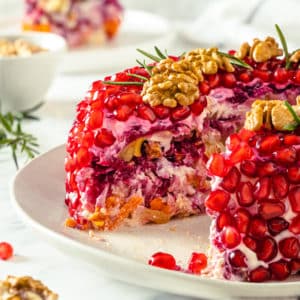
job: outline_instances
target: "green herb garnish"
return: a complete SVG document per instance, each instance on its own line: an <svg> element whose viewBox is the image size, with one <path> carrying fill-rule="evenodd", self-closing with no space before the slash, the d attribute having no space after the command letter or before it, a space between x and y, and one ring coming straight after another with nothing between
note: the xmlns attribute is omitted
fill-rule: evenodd
<svg viewBox="0 0 300 300"><path fill-rule="evenodd" d="M140 79L146 81L148 80L148 78L144 76L136 74L131 73L127 73L127 75L132 77Z"/></svg>
<svg viewBox="0 0 300 300"><path fill-rule="evenodd" d="M278 24L275 24L275 27L281 43L283 50L286 62L285 67L287 69L289 69L290 65L290 61L289 58L290 58L289 54L286 40L284 35Z"/></svg>
<svg viewBox="0 0 300 300"><path fill-rule="evenodd" d="M156 46L154 48L158 56L162 59L166 59L168 57L162 53L160 49Z"/></svg>
<svg viewBox="0 0 300 300"><path fill-rule="evenodd" d="M144 84L143 82L131 81L102 81L102 83L110 85L131 85L140 86Z"/></svg>
<svg viewBox="0 0 300 300"><path fill-rule="evenodd" d="M162 58L151 54L143 50L139 49L136 50L141 53L143 55L156 62L160 62Z"/></svg>
<svg viewBox="0 0 300 300"><path fill-rule="evenodd" d="M284 103L287 108L293 117L295 121L296 125L297 126L295 127L300 126L300 118L297 114L293 108L290 104L289 102L285 101L284 102Z"/></svg>
<svg viewBox="0 0 300 300"><path fill-rule="evenodd" d="M245 68L249 69L253 69L252 68L250 65L243 61L227 53L222 52L218 51L218 55L219 54L225 57L229 58L230 62L235 65Z"/></svg>

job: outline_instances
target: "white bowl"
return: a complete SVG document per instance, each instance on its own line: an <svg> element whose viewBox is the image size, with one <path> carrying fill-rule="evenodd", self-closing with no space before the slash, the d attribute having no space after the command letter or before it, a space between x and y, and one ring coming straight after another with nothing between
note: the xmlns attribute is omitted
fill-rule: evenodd
<svg viewBox="0 0 300 300"><path fill-rule="evenodd" d="M61 37L51 33L37 33L6 34L0 34L0 39L16 40L20 38L47 49L47 51L38 53L27 57L0 57L0 97L1 109L3 112L10 111L22 111L33 107L42 101L54 78L58 68L59 63L66 49L66 41Z"/></svg>

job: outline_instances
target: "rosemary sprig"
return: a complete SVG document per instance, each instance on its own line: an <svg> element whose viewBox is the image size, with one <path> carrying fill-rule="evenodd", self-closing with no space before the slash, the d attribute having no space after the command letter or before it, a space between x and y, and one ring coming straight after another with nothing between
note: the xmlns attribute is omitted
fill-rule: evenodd
<svg viewBox="0 0 300 300"><path fill-rule="evenodd" d="M114 85L125 85L140 86L141 84L141 87L144 83L143 82L131 81L101 81L105 84Z"/></svg>
<svg viewBox="0 0 300 300"><path fill-rule="evenodd" d="M137 59L136 62L143 68L147 71L150 76L152 76L152 70L153 66L151 66L147 65L145 61L142 62Z"/></svg>
<svg viewBox="0 0 300 300"><path fill-rule="evenodd" d="M287 108L293 117L297 126L295 127L300 126L300 118L297 114L293 108L290 104L289 102L285 101L284 102L284 103Z"/></svg>
<svg viewBox="0 0 300 300"><path fill-rule="evenodd" d="M168 57L162 53L160 49L156 46L154 46L154 48L158 56L162 59L166 59Z"/></svg>
<svg viewBox="0 0 300 300"><path fill-rule="evenodd" d="M278 24L275 24L275 28L279 37L283 50L286 62L285 67L287 69L289 69L291 63L290 62L289 58L290 58L289 54L286 40L284 35Z"/></svg>
<svg viewBox="0 0 300 300"><path fill-rule="evenodd" d="M127 73L127 75L132 77L140 79L144 81L147 81L149 79L147 77L140 75L131 73Z"/></svg>
<svg viewBox="0 0 300 300"><path fill-rule="evenodd" d="M139 49L136 50L141 53L143 55L147 57L156 62L160 62L161 59L163 59L159 57L151 54L143 50Z"/></svg>
<svg viewBox="0 0 300 300"><path fill-rule="evenodd" d="M10 147L11 151L14 162L17 169L19 168L18 155L24 153L28 159L32 159L34 157L39 153L37 148L38 148L37 138L30 134L23 131L22 126L22 122L26 119L37 120L38 118L31 114L43 105L43 103L39 103L39 104L32 108L28 110L14 114L10 112L4 114L0 113L0 149Z"/></svg>
<svg viewBox="0 0 300 300"><path fill-rule="evenodd" d="M218 54L219 54L225 57L229 58L230 62L235 65L245 68L250 69L251 71L252 67L250 65L243 61L227 53L226 53L219 51L218 50Z"/></svg>

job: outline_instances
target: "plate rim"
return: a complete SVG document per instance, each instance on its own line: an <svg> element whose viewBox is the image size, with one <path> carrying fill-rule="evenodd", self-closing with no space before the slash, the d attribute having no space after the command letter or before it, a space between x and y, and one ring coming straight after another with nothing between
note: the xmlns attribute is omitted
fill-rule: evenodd
<svg viewBox="0 0 300 300"><path fill-rule="evenodd" d="M278 281L262 283L256 283L233 281L228 281L221 279L207 278L179 272L153 267L138 261L105 251L101 249L86 245L81 242L49 228L45 225L34 219L22 206L16 195L16 186L22 175L31 166L52 153L61 151L66 148L65 144L61 144L38 156L19 169L15 175L11 180L10 185L10 200L15 210L21 219L38 233L40 237L47 241L62 251L61 247L73 247L76 253L74 254L78 257L79 252L85 252L93 257L104 259L110 263L124 267L129 266L137 272L144 272L157 273L158 277L162 279L168 279L175 282L179 280L192 283L197 282L199 285L199 290L201 290L201 286L205 286L214 288L218 287L222 290L218 292L210 299L218 299L219 297L230 296L240 297L241 293L237 293L233 290L243 290L255 287L257 294L253 297L274 297L274 295L269 296L262 292L267 288L274 289L274 293L278 294L278 297L283 296L300 296L300 281L286 282ZM189 292L185 289L181 289L175 285L175 290L169 287L162 287L160 283L158 288L144 281L137 283L131 279L117 274L108 276L124 282L168 292L186 296L203 297L200 293ZM293 290L298 287L298 291L297 295L293 292L287 293L282 293L283 288ZM223 293L228 289L232 291L227 296ZM45 239L50 236L52 239Z"/></svg>

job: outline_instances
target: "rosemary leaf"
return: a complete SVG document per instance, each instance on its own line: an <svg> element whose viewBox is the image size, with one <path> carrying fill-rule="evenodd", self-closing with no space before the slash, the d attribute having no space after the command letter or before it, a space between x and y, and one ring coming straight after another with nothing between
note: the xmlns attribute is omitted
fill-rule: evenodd
<svg viewBox="0 0 300 300"><path fill-rule="evenodd" d="M136 74L128 73L127 74L127 75L132 77L140 79L146 81L148 80L148 78L144 76Z"/></svg>
<svg viewBox="0 0 300 300"><path fill-rule="evenodd" d="M167 57L167 55L166 57L156 45L154 48L158 56L162 59L166 59Z"/></svg>
<svg viewBox="0 0 300 300"><path fill-rule="evenodd" d="M147 68L150 67L146 65L145 62L143 63L137 59L136 58L136 62L143 68L147 71L150 76L152 76L151 68Z"/></svg>
<svg viewBox="0 0 300 300"><path fill-rule="evenodd" d="M145 56L156 62L160 62L161 58L146 52L146 51L139 49L136 50Z"/></svg>
<svg viewBox="0 0 300 300"><path fill-rule="evenodd" d="M275 27L278 35L281 42L281 44L283 49L286 62L286 64L285 66L287 70L290 66L289 55L289 54L286 40L284 35L282 31L278 25L279 24L275 24Z"/></svg>
<svg viewBox="0 0 300 300"><path fill-rule="evenodd" d="M142 82L128 81L101 81L105 84L114 85L132 85L141 86L145 83Z"/></svg>
<svg viewBox="0 0 300 300"><path fill-rule="evenodd" d="M218 55L219 54L225 57L229 58L230 62L235 65L245 68L249 69L253 69L252 68L250 65L243 61L227 53L222 52L218 51Z"/></svg>
<svg viewBox="0 0 300 300"><path fill-rule="evenodd" d="M291 123L293 124L288 124L284 126L284 130L290 131L294 131L298 126L298 124L296 123Z"/></svg>
<svg viewBox="0 0 300 300"><path fill-rule="evenodd" d="M284 101L284 103L287 108L293 117L298 127L299 125L300 127L300 118L295 111L288 101Z"/></svg>

